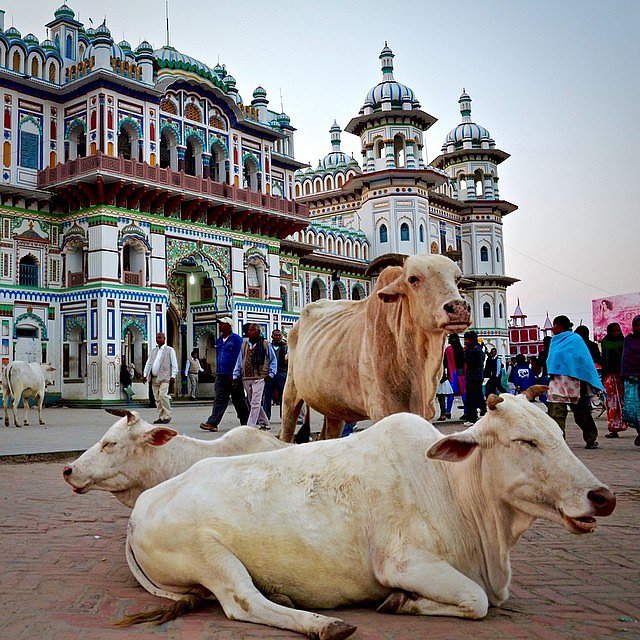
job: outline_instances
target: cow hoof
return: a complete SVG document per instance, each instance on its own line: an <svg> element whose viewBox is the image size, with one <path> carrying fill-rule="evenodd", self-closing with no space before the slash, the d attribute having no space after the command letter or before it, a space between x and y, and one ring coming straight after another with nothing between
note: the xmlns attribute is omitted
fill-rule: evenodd
<svg viewBox="0 0 640 640"><path fill-rule="evenodd" d="M408 594L403 591L392 591L389 595L377 609L378 612L383 613L394 614L398 612L408 599Z"/></svg>
<svg viewBox="0 0 640 640"><path fill-rule="evenodd" d="M357 627L353 625L349 625L340 621L332 622L322 629L319 636L320 640L342 640L352 635L357 629Z"/></svg>
<svg viewBox="0 0 640 640"><path fill-rule="evenodd" d="M39 423L41 425L45 425L45 422L42 420L40 420Z"/></svg>

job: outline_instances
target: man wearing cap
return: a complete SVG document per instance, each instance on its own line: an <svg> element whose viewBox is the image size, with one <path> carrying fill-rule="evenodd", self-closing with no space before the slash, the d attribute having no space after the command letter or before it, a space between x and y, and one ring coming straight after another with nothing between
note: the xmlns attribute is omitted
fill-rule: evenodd
<svg viewBox="0 0 640 640"><path fill-rule="evenodd" d="M166 344L166 335L159 331L156 336L156 347L152 350L146 363L143 374L143 380L146 384L148 377L151 382L151 387L159 413L158 419L153 424L168 424L171 420L171 406L169 394L170 384L174 382L178 371L178 364L174 349Z"/></svg>
<svg viewBox="0 0 640 640"><path fill-rule="evenodd" d="M220 335L216 342L216 376L214 390L215 395L212 412L207 421L199 425L201 429L209 431L217 431L228 405L230 395L241 425L247 425L249 411L241 380L233 380L233 373L242 345L243 340L240 336L232 332L233 319L229 316L225 316L218 319Z"/></svg>
<svg viewBox="0 0 640 640"><path fill-rule="evenodd" d="M567 316L562 315L554 318L552 325L553 336L551 340L547 361L547 368L550 379L547 395L548 415L556 421L565 436L566 418L570 407L576 423L582 432L586 450L598 448L598 434L597 427L592 417L589 398L593 393L591 388L602 389L602 385L589 350L583 339L571 330L573 324Z"/></svg>

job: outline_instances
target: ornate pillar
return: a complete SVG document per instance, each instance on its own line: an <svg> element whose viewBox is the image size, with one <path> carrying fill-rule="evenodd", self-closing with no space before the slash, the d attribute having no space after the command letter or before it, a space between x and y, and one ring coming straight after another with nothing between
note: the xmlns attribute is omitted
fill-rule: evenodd
<svg viewBox="0 0 640 640"><path fill-rule="evenodd" d="M202 171L202 175L204 179L209 179L210 175L210 170L211 154L203 152L202 154L202 164L203 166Z"/></svg>
<svg viewBox="0 0 640 640"><path fill-rule="evenodd" d="M384 139L385 151L385 167L388 169L392 169L396 168L395 162L394 151L394 143L393 139Z"/></svg>
<svg viewBox="0 0 640 640"><path fill-rule="evenodd" d="M467 187L467 199L476 199L475 177L473 173L466 175Z"/></svg>
<svg viewBox="0 0 640 640"><path fill-rule="evenodd" d="M185 167L185 162L186 146L179 145L177 146L178 162L178 171L184 171Z"/></svg>
<svg viewBox="0 0 640 640"><path fill-rule="evenodd" d="M406 167L414 169L416 168L415 155L415 142L412 140L406 140L405 149L405 161Z"/></svg>

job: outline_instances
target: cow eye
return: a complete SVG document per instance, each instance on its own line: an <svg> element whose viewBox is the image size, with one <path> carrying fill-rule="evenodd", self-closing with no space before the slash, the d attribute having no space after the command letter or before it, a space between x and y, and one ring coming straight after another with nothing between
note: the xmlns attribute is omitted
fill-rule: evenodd
<svg viewBox="0 0 640 640"><path fill-rule="evenodd" d="M408 281L410 284L414 284L418 282L419 282L419 278L417 276L413 275L408 277Z"/></svg>
<svg viewBox="0 0 640 640"><path fill-rule="evenodd" d="M528 446L531 448L535 449L539 446L535 442L531 440L522 439L518 439L514 441Z"/></svg>
<svg viewBox="0 0 640 640"><path fill-rule="evenodd" d="M102 445L102 450L110 450L114 448L116 444L115 442L103 442Z"/></svg>

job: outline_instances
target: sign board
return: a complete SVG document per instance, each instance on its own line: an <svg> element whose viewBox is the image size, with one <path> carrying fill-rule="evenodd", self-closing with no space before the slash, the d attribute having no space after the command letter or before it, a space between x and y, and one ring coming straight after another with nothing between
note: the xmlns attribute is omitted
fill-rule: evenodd
<svg viewBox="0 0 640 640"><path fill-rule="evenodd" d="M632 330L632 321L635 316L640 315L640 292L619 295L593 300L592 305L594 336L595 340L600 341L606 334L606 328L608 324L617 322L621 327L624 336L628 335Z"/></svg>

